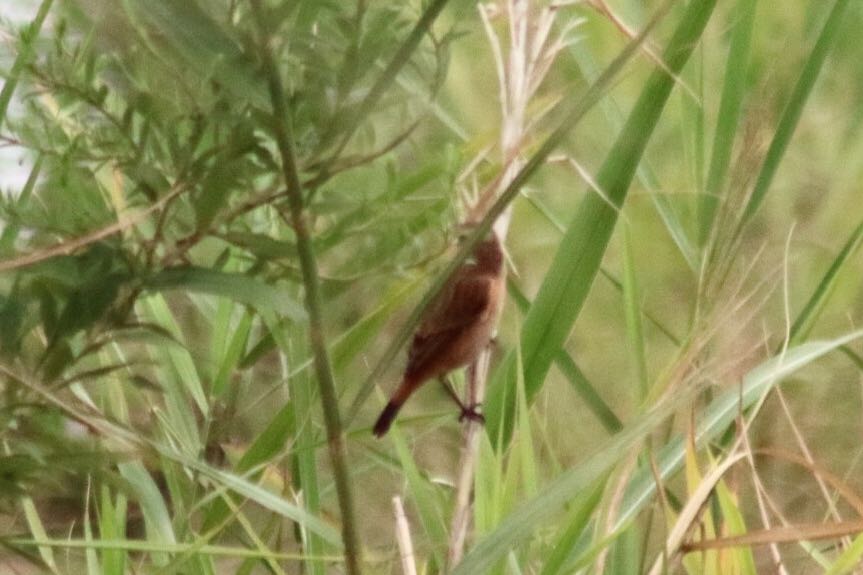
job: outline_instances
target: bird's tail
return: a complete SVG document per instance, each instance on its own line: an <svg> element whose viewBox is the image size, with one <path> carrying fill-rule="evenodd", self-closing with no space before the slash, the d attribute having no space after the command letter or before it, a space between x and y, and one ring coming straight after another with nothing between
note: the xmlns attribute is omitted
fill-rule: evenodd
<svg viewBox="0 0 863 575"><path fill-rule="evenodd" d="M386 434L402 405L389 401L376 422L373 429L374 435L379 438Z"/></svg>
<svg viewBox="0 0 863 575"><path fill-rule="evenodd" d="M386 434L390 428L398 413L404 403L413 391L415 387L410 380L405 379L401 384L383 410L376 422L373 428L374 435L379 438Z"/></svg>

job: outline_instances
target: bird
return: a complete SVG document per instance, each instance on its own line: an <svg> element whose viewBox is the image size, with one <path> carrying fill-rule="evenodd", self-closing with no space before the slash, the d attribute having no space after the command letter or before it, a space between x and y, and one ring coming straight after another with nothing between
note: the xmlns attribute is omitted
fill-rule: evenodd
<svg viewBox="0 0 863 575"><path fill-rule="evenodd" d="M440 378L448 392L462 408L461 418L481 420L482 416L476 411L477 405L465 406L443 378L449 372L473 363L492 341L502 309L505 292L505 269L503 249L496 234L492 232L475 247L472 258L459 267L426 311L412 340L407 362L402 380L372 428L374 435L379 438L386 434L405 401L425 382L434 378Z"/></svg>

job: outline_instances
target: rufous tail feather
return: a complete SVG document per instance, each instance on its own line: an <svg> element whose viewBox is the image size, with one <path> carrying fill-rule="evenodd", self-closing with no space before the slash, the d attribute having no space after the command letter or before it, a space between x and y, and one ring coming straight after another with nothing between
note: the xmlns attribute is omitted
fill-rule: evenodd
<svg viewBox="0 0 863 575"><path fill-rule="evenodd" d="M379 438L386 434L402 405L397 404L390 400L382 412L374 426L373 431L374 435Z"/></svg>
<svg viewBox="0 0 863 575"><path fill-rule="evenodd" d="M405 379L397 389L390 400L385 407L374 426L373 431L374 435L379 438L386 434L402 406L411 394L417 388L412 379Z"/></svg>

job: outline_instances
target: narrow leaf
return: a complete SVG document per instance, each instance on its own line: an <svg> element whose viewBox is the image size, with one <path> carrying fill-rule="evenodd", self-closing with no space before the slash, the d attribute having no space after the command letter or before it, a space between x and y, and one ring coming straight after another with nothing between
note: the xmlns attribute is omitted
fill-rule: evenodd
<svg viewBox="0 0 863 575"><path fill-rule="evenodd" d="M798 123L805 105L826 59L828 53L838 35L838 30L843 21L843 14L849 0L836 0L811 53L806 61L790 98L783 112L759 174L754 188L745 208L735 234L739 234L742 228L754 215L762 203Z"/></svg>
<svg viewBox="0 0 863 575"><path fill-rule="evenodd" d="M523 348L525 384L529 402L533 400L541 389L553 359L568 337L598 270L638 164L674 85L675 79L663 70L656 70L649 79L625 125L597 176L597 182L607 199L591 193L584 198L564 237L521 331L521 344ZM704 0L690 3L663 55L663 60L672 74L678 74L696 45L716 4L716 0ZM513 431L511 426L501 427L501 421L512 421L513 403L504 401L506 397L513 397L514 373L513 356L511 352L495 374L487 402L488 431L493 438L502 430L505 444Z"/></svg>
<svg viewBox="0 0 863 575"><path fill-rule="evenodd" d="M289 317L296 322L304 322L306 317L303 307L291 297L286 288L265 283L254 277L241 274L227 273L203 268L187 267L166 269L147 278L144 282L144 286L152 291L183 290L211 295L223 296L258 309L271 309Z"/></svg>

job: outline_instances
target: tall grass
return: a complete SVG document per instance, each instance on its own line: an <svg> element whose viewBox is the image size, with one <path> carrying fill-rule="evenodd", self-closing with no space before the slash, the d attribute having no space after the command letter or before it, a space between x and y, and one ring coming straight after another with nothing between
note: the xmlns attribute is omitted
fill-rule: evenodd
<svg viewBox="0 0 863 575"><path fill-rule="evenodd" d="M856 202L861 168L859 7L846 0L781 5L750 0L647 3L502 0L477 7L463 2L369 3L44 0L23 27L3 22L0 144L20 154L27 181L0 201L0 543L0 573L457 573L853 573L863 557L859 463L860 284L857 259L863 228ZM402 352L428 305L491 229L506 239L510 296L497 338L479 365L453 375L468 395L485 392L484 423L457 424L457 411L433 383L418 391L385 439L373 439L369 425L403 368Z"/></svg>

